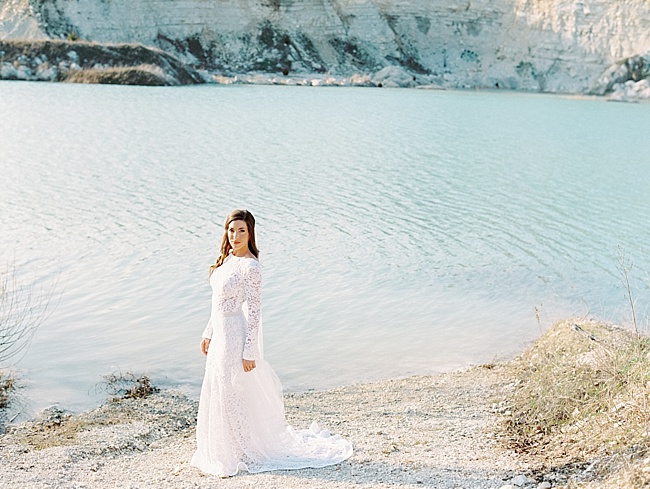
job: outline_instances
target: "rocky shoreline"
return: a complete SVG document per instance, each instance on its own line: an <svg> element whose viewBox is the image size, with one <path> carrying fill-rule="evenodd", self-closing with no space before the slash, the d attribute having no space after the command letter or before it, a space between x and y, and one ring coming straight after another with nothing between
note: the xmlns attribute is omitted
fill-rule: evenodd
<svg viewBox="0 0 650 489"><path fill-rule="evenodd" d="M307 428L313 420L351 440L355 449L353 457L344 463L328 468L239 475L227 480L205 475L188 464L195 447L194 437L197 403L176 392L163 391L142 399L112 401L92 411L72 415L53 409L44 411L39 419L12 427L0 439L0 486L15 489L45 487L68 488L142 488L273 487L374 488L408 486L444 488L544 488L556 484L533 474L531 464L500 444L496 429L501 416L495 395L508 384L499 368L476 367L468 370L436 376L416 377L337 388L329 391L285 395L287 419L296 428Z"/></svg>
<svg viewBox="0 0 650 489"><path fill-rule="evenodd" d="M582 319L563 321L546 330L530 348L509 362L482 365L440 375L419 376L341 387L325 391L284 394L287 421L298 430L308 428L313 421L352 442L354 456L339 465L318 469L306 469L255 474L242 473L226 480L204 474L188 464L196 447L195 433L198 402L174 391L159 391L143 377L131 388L96 409L74 415L51 407L34 420L10 426L0 438L0 488L22 489L43 488L234 488L351 488L426 487L440 489L634 489L650 485L650 455L647 371L650 365L650 343L646 334L609 324Z"/></svg>
<svg viewBox="0 0 650 489"><path fill-rule="evenodd" d="M182 85L205 83L206 79L196 70L164 51L139 44L104 44L81 41L47 40L16 41L0 41L0 79L9 80L118 84L159 86Z"/></svg>
<svg viewBox="0 0 650 489"><path fill-rule="evenodd" d="M318 73L274 73L260 72L233 74L225 74L198 70L162 50L138 44L104 44L81 41L47 40L33 41L6 41L0 41L0 80L44 81L57 82L156 86L192 85L205 83L228 84L251 84L297 86L348 86L397 88L446 89L435 76L413 73L400 66L387 66L374 73L355 73L349 76ZM611 101L636 102L650 100L650 55L626 59L611 67L585 95L603 97ZM473 88L495 89L481 86Z"/></svg>

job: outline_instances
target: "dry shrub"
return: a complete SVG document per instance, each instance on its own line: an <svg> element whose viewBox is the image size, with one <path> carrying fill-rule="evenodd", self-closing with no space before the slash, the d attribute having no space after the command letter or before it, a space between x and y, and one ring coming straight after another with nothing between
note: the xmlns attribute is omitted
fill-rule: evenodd
<svg viewBox="0 0 650 489"><path fill-rule="evenodd" d="M6 365L8 361L17 358L26 351L35 332L40 324L48 317L51 309L56 279L49 288L36 287L36 280L26 283L19 279L18 270L14 267L0 268L0 366Z"/></svg>
<svg viewBox="0 0 650 489"><path fill-rule="evenodd" d="M4 431L5 417L18 389L16 374L6 369L13 362L18 361L27 350L32 338L40 324L47 318L51 310L56 278L49 288L42 285L37 287L37 280L26 282L22 280L15 266L0 268L0 370L0 387L0 429L0 433Z"/></svg>
<svg viewBox="0 0 650 489"><path fill-rule="evenodd" d="M113 396L112 400L117 401L124 399L144 398L160 390L152 384L148 375L144 374L137 375L130 371L123 373L119 371L102 376L106 381L98 385L98 389L105 390L109 395Z"/></svg>
<svg viewBox="0 0 650 489"><path fill-rule="evenodd" d="M566 321L557 324L546 332L528 351L511 363L512 373L516 380L509 404L510 415L505 426L510 445L514 448L541 457L547 467L575 465L591 466L590 477L602 480L622 470L633 469L636 485L641 477L650 484L650 471L637 471L634 467L650 448L650 339L646 336L632 333L621 328L589 321Z"/></svg>

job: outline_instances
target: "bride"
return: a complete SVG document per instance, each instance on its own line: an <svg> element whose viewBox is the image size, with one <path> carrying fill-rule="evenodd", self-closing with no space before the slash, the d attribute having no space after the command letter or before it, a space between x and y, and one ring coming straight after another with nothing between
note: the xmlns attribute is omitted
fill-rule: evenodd
<svg viewBox="0 0 650 489"><path fill-rule="evenodd" d="M263 356L261 322L261 272L255 238L255 219L248 210L234 210L226 220L220 255L210 270L210 283L213 289L211 318L202 335L201 350L207 357L199 405L196 435L197 448L190 463L207 473L225 477L232 476L243 470L253 473L282 469L316 468L336 464L350 457L352 453L352 445L339 436L320 429L314 421L309 430L295 430L285 421L281 382Z"/></svg>

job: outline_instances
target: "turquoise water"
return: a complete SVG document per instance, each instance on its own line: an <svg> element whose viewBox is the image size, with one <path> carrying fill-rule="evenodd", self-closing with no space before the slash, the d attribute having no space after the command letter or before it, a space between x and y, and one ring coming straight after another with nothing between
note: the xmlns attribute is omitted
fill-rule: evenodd
<svg viewBox="0 0 650 489"><path fill-rule="evenodd" d="M650 106L512 93L251 86L217 86L157 88L2 82L0 86L0 205L2 262L16 265L22 280L56 285L57 305L38 331L26 355L16 364L25 380L24 401L33 411L54 403L73 410L94 406L103 397L94 390L102 375L118 370L148 371L156 382L197 395L204 363L197 346L209 314L208 268L215 258L223 219L233 207L246 207L256 215L264 276L263 308L266 355L288 390L317 389L375 379L443 371L517 354L555 319L584 314L623 323L630 319L617 266L617 247L623 247L634 262L632 275L638 313L645 318L648 300L650 181Z"/></svg>

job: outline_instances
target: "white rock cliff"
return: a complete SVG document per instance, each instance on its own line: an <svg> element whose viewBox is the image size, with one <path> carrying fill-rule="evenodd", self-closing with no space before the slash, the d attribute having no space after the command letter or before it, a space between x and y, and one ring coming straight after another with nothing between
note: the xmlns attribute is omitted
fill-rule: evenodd
<svg viewBox="0 0 650 489"><path fill-rule="evenodd" d="M158 47L174 53L194 66L225 74L252 72L289 73L326 73L342 76L376 73L387 66L400 66L420 84L435 84L448 87L490 87L568 93L604 93L603 82L612 93L631 80L636 83L650 76L650 1L643 0L147 0L0 0L0 39L37 38L64 38L70 35L97 42L137 42ZM616 86L603 78L608 71L613 72L634 56L641 60L641 70L622 78Z"/></svg>

